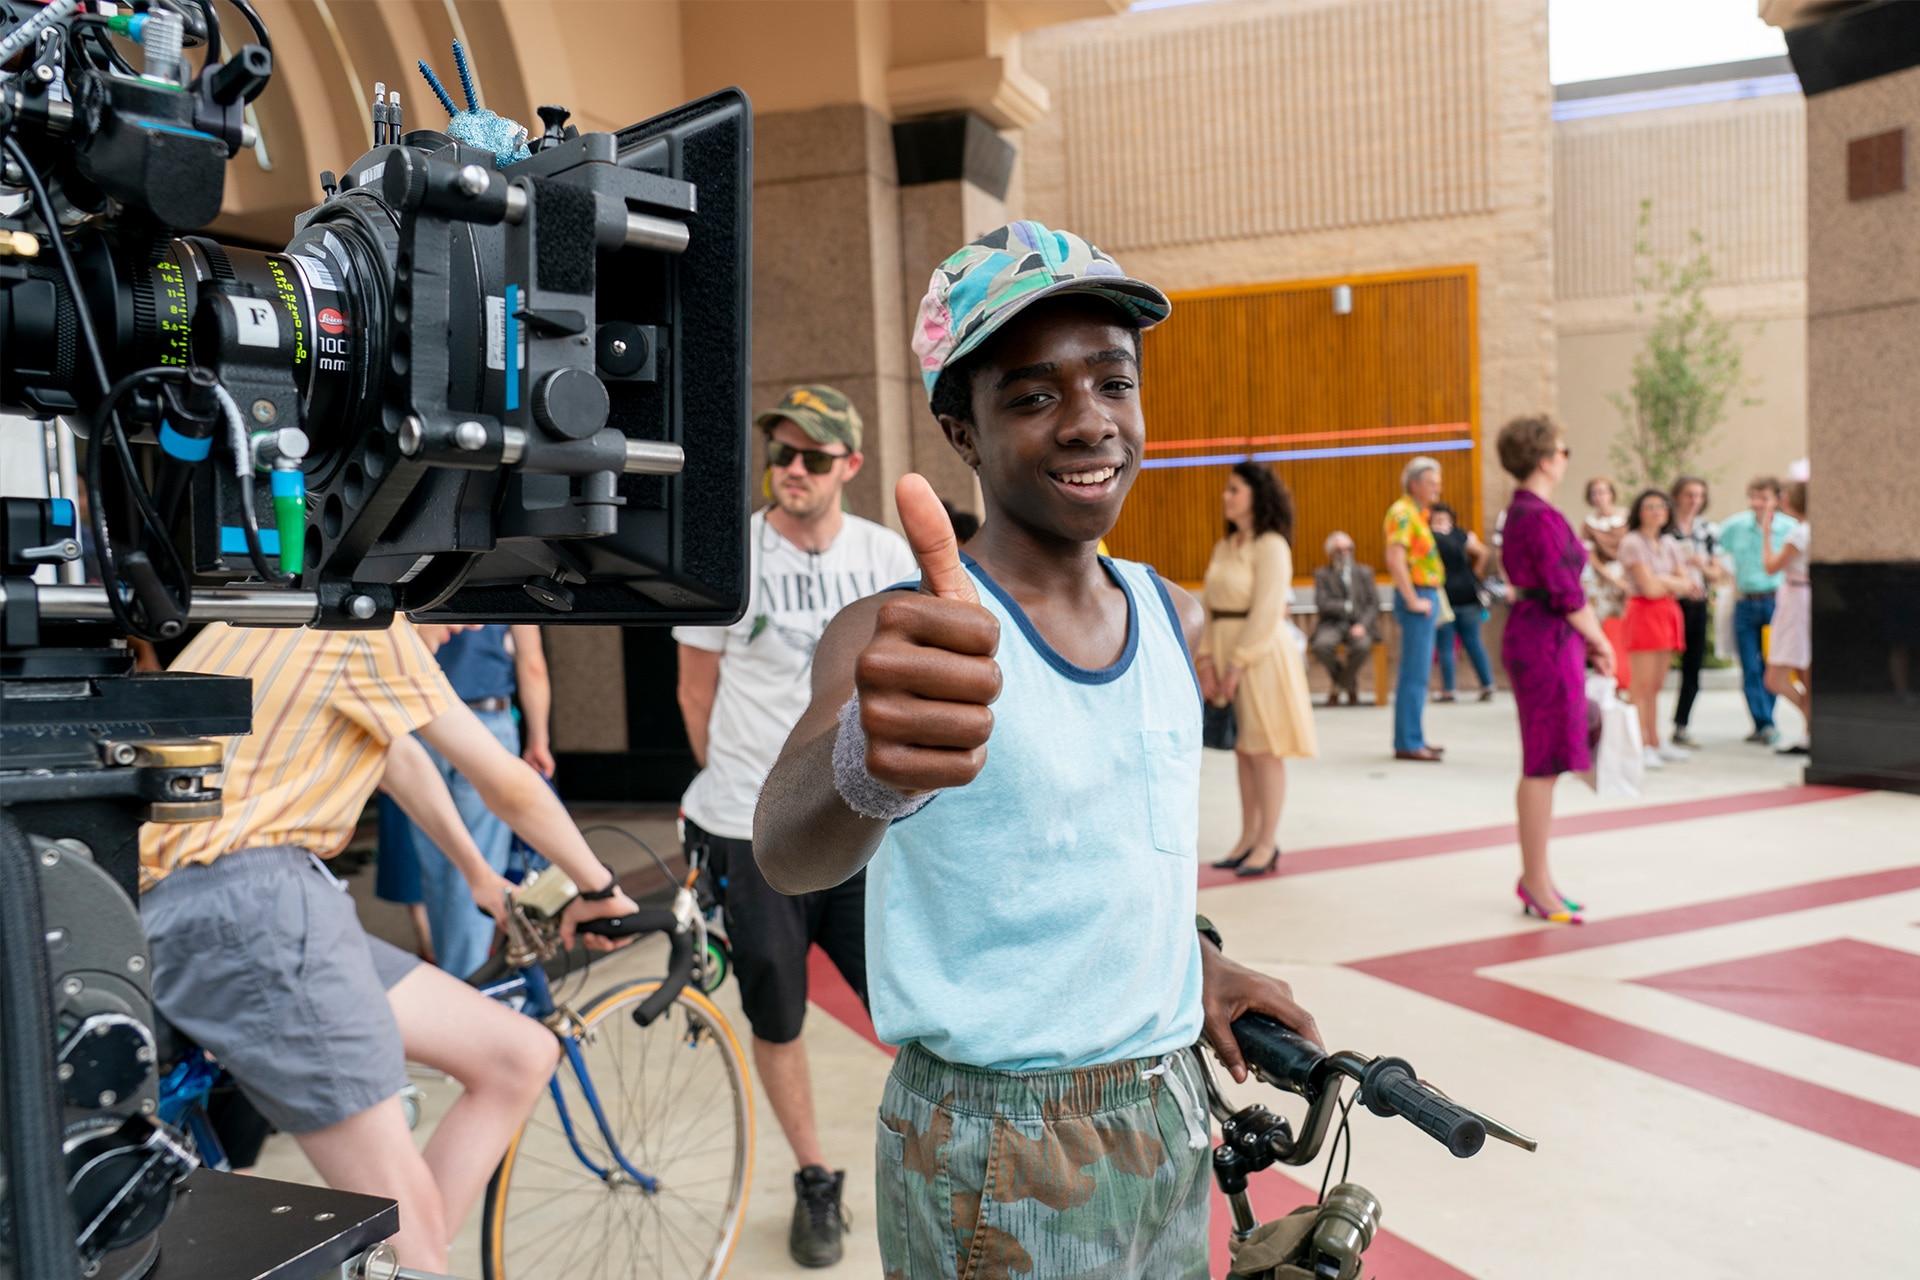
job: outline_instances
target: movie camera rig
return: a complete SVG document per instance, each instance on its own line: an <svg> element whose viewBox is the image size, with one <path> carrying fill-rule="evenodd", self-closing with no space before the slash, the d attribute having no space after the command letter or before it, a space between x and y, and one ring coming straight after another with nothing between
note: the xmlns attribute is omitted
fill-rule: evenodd
<svg viewBox="0 0 1920 1280"><path fill-rule="evenodd" d="M631 624L722 623L737 617L746 595L751 108L728 90L614 133L578 131L563 107L541 106L538 136L480 109L463 57L464 111L427 75L452 117L444 131L405 128L397 93L374 107L374 147L332 175L279 252L193 235L221 212L227 163L258 140L249 111L274 72L270 33L247 0L227 0L253 38L227 54L212 0L0 1L0 410L67 423L86 455L81 492L0 500L0 1105L5 1176L0 1271L36 1280L166 1273L294 1276L371 1263L370 1247L394 1228L390 1206L358 1196L275 1222L254 1192L193 1172L193 1153L153 1117L161 1057L135 900L139 823L201 820L220 812L218 736L250 729L248 682L193 674L135 675L125 637L166 642L196 623L383 629L397 613L441 621ZM243 1239L247 1246L176 1258L163 1248L173 1207L196 1239Z"/></svg>

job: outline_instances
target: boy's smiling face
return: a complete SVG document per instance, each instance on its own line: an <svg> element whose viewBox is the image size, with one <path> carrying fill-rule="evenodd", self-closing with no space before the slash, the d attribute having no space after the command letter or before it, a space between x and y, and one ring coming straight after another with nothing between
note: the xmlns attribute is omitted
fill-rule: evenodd
<svg viewBox="0 0 1920 1280"><path fill-rule="evenodd" d="M1094 299L1069 296L1039 302L1007 324L971 365L972 423L944 416L940 423L963 460L977 470L987 504L1037 535L1077 543L1097 542L1112 528L1138 471L1145 434L1139 387L1138 332L1120 322L1113 307Z"/></svg>

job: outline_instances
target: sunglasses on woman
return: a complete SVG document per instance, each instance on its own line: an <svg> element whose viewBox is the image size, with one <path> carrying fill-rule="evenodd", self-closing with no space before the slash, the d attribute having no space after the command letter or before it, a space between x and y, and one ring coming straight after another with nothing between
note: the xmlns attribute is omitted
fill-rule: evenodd
<svg viewBox="0 0 1920 1280"><path fill-rule="evenodd" d="M767 447L768 462L774 470L783 470L788 468L796 457L801 459L806 472L815 475L827 475L836 463L849 455L829 453L821 450L797 448L778 441L769 441Z"/></svg>

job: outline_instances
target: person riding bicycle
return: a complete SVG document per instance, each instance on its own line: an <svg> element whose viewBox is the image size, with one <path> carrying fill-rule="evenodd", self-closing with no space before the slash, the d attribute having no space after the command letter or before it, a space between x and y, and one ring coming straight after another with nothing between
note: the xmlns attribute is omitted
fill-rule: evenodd
<svg viewBox="0 0 1920 1280"><path fill-rule="evenodd" d="M1283 982L1226 959L1195 912L1202 707L1191 658L1203 624L1197 601L1144 566L1098 555L1141 465L1140 331L1168 315L1168 299L1079 237L1025 221L992 231L936 268L914 334L933 411L954 450L978 476L986 510L963 557L933 490L911 474L897 488L899 514L922 570L919 592L895 591L848 606L828 628L815 656L811 703L771 773L756 813L754 851L769 882L789 894L817 890L868 867L868 980L877 1035L901 1048L881 1104L877 1140L879 1229L884 1271L918 1278L1017 1272L1028 1277L1205 1277L1208 1259L1209 1116L1193 1045L1203 1034L1237 1079L1246 1071L1228 1024L1247 1010L1266 1012L1315 1039L1318 1030Z"/></svg>
<svg viewBox="0 0 1920 1280"><path fill-rule="evenodd" d="M397 622L386 632L208 628L174 661L173 669L248 677L253 681L253 732L227 743L222 817L202 824L145 826L141 838L141 911L150 942L154 1003L170 1023L216 1057L262 1114L295 1139L329 1186L398 1200L401 1229L392 1240L405 1266L445 1272L448 1247L552 1073L559 1048L551 1032L429 964L363 932L347 890L321 862L345 844L375 786L382 786L461 869L477 906L501 918L511 885L490 868L475 846L434 763L414 732L471 782L487 806L584 889L561 922L567 943L580 922L636 911L537 772L499 743L456 695L430 653L450 629ZM400 1101L409 1059L449 1073L466 1087L423 1151L416 1149Z"/></svg>

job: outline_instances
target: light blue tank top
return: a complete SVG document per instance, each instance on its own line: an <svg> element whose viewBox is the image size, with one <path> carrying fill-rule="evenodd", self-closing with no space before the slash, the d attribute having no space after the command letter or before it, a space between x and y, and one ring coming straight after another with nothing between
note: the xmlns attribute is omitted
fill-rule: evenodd
<svg viewBox="0 0 1920 1280"><path fill-rule="evenodd" d="M984 769L971 784L942 793L917 813L892 825L869 867L866 924L869 995L877 1035L889 1044L916 1042L947 1061L1001 1070L1052 1070L1165 1054L1196 1042L1202 1026L1200 951L1194 925L1202 704L1184 637L1164 583L1144 564L1102 560L1129 599L1128 637L1120 659L1103 671L1074 667L1048 645L1017 603L969 559L984 604L1002 623L998 660L1004 679Z"/></svg>

